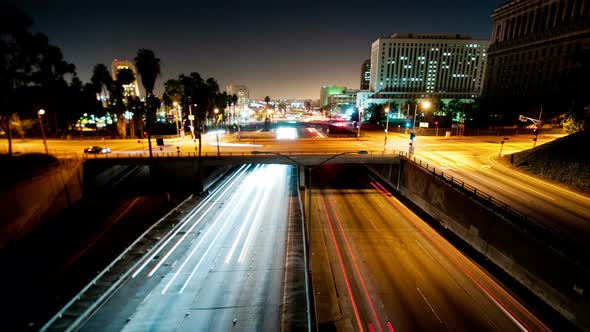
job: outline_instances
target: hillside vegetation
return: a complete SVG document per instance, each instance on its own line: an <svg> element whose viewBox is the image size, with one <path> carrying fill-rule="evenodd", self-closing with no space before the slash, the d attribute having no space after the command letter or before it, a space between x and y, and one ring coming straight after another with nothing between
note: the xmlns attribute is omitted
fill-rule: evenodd
<svg viewBox="0 0 590 332"><path fill-rule="evenodd" d="M590 192L590 130L587 130L572 134L529 150L524 151L514 154L514 165L530 172L551 180L557 181L565 184L585 191Z"/></svg>

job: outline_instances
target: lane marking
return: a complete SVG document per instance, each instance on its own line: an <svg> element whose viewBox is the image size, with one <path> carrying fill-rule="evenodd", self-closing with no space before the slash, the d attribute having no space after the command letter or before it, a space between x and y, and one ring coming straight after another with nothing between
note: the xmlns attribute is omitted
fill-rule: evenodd
<svg viewBox="0 0 590 332"><path fill-rule="evenodd" d="M513 313L509 310L505 304L495 297L487 287L480 281L461 263L453 256L415 221L413 219L405 210L400 209L396 203L392 201L390 197L385 194L392 195L379 183L371 183L374 188L376 189L403 215L427 238L437 247L460 269L489 297L493 298L493 301L507 316L510 319L520 328L525 331L531 330ZM547 330L543 325L539 325L536 319L520 305L516 305L517 309L519 309L523 315L529 317L537 326L542 327L543 330ZM510 296L505 294L506 298L514 304ZM491 285L497 289L499 288L494 283L490 281Z"/></svg>
<svg viewBox="0 0 590 332"><path fill-rule="evenodd" d="M322 202L328 223L333 242L335 246L339 262L346 286L351 300L351 304L352 304L355 317L359 331L364 331L364 330L357 307L356 302L354 298L346 270L345 270L343 261L338 244L337 243L335 235L330 216L329 216L327 207L324 199L322 196Z"/></svg>
<svg viewBox="0 0 590 332"><path fill-rule="evenodd" d="M181 237L167 253L158 263L148 274L148 277L151 277L159 268L170 256L173 252L184 240L201 221L207 216L208 212L212 210L216 205L223 197L227 191L232 188L232 187L247 170L248 169L244 169L236 179L232 182L231 186L228 186L219 196L203 213L192 225Z"/></svg>
<svg viewBox="0 0 590 332"><path fill-rule="evenodd" d="M162 291L162 294L164 294L170 286L175 279L177 278L179 274L184 268L188 262L192 257L201 244L207 237L207 236L217 225L220 220L224 217L228 210L224 209L217 217L197 243L193 248L189 254L185 259L179 268L174 274L173 276L166 285ZM235 199L237 199L245 186L241 186L237 193L232 196L229 203L233 203ZM232 213L236 210L234 209Z"/></svg>
<svg viewBox="0 0 590 332"><path fill-rule="evenodd" d="M427 299L420 289L420 288L417 287L417 289L419 293L423 299L429 307L430 309L436 317L441 324L443 323L441 319L433 307Z"/></svg>
<svg viewBox="0 0 590 332"><path fill-rule="evenodd" d="M378 325L379 331L383 332L383 328L380 320L376 312L375 307L365 284L364 279L357 264L356 259L354 255L346 234L342 225L342 223L335 207L334 208L333 200L329 198L329 202L335 216L342 235L345 241L346 246L351 257L358 277L360 279L363 289L368 300L374 317Z"/></svg>
<svg viewBox="0 0 590 332"><path fill-rule="evenodd" d="M174 237L189 221L193 216L197 213L219 192L234 178L237 176L244 167L249 167L252 165L243 165L228 179L218 188L204 201L193 211L186 216L180 221L179 225L173 233L150 255L144 261L140 267L133 273L131 277L134 278L153 260L155 256L159 254L165 247Z"/></svg>
<svg viewBox="0 0 590 332"><path fill-rule="evenodd" d="M206 257L211 249L215 244L220 235L222 234L229 222L234 216L238 210L235 206L241 205L241 202L245 200L250 196L246 195L242 195L242 189L252 189L247 186L242 185L236 194L234 194L227 205L234 207L229 214L223 223L223 224L197 263L194 267L189 276L185 281L179 292L179 294L183 292L201 264ZM199 245L195 246L193 250L183 263L183 264L166 286L162 293L169 287L198 248L200 244ZM227 212L227 209L224 209L207 232L203 237L202 240L204 240L208 234ZM237 204L233 204L235 200L239 200Z"/></svg>

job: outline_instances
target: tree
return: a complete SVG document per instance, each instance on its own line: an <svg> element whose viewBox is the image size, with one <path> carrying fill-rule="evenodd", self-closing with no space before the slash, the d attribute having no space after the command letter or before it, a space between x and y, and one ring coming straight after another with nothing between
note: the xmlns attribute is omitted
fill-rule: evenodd
<svg viewBox="0 0 590 332"><path fill-rule="evenodd" d="M94 85L96 93L100 95L102 101L102 98L107 98L113 90L113 81L110 73L107 68L104 64L96 64L93 69L93 74L91 78L91 81Z"/></svg>
<svg viewBox="0 0 590 332"><path fill-rule="evenodd" d="M48 39L44 34L31 34L32 19L22 11L13 5L0 5L0 126L8 136L9 154L12 154L12 134L11 123L16 119L25 121L29 118L37 120L36 112L42 106L47 112L45 117L54 124L55 132L59 131L60 124L67 118L74 108L71 102L71 94L73 90L65 81L64 76L70 74L75 78L75 66L63 60L63 56L59 48L49 44ZM26 126L20 126L24 130Z"/></svg>
<svg viewBox="0 0 590 332"><path fill-rule="evenodd" d="M134 72L131 69L127 68L122 68L124 69L119 69L116 74L116 81L120 83L122 85L128 85L134 82L136 79Z"/></svg>
<svg viewBox="0 0 590 332"><path fill-rule="evenodd" d="M160 74L160 59L156 57L153 51L148 49L139 49L135 61L137 70L141 78L142 85L146 91L146 129L148 137L148 143L150 158L152 158L152 149L151 140L150 123L155 117L155 113L158 105L155 102L158 98L153 95L153 91L156 79Z"/></svg>
<svg viewBox="0 0 590 332"><path fill-rule="evenodd" d="M366 115L369 119L368 122L372 124L379 125L381 125L385 120L385 116L384 105L371 103L367 108L365 111Z"/></svg>

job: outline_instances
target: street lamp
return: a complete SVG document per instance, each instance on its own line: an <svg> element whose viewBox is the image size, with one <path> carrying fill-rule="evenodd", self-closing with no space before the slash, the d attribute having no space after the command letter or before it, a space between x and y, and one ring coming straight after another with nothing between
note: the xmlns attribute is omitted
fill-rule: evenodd
<svg viewBox="0 0 590 332"><path fill-rule="evenodd" d="M358 112L358 119L357 126L358 124L357 134L357 138L361 139L360 138L360 134L362 122L361 121L361 117L363 109L359 107Z"/></svg>
<svg viewBox="0 0 590 332"><path fill-rule="evenodd" d="M308 182L306 191L307 203L307 212L308 216L307 221L307 227L305 222L303 225L306 242L304 248L304 266L308 268L305 275L305 279L306 297L307 315L308 322L311 322L311 305L309 299L309 281L311 270L308 266L309 258L309 251L311 219L311 186L312 182L311 179L312 169L317 168L329 161L340 156L348 154L368 155L368 151L362 150L360 151L339 153L328 158L314 166L306 165L286 155L276 152L254 151L250 152L254 155L258 155L269 154L279 156L289 160L293 163L307 170L307 178ZM312 331L309 327L307 331Z"/></svg>
<svg viewBox="0 0 590 332"><path fill-rule="evenodd" d="M42 115L46 114L44 109L39 109L37 113L38 115L39 124L43 140L43 142L46 154L48 154L48 149L46 141L42 119Z"/></svg>
<svg viewBox="0 0 590 332"><path fill-rule="evenodd" d="M418 103L416 103L415 108L413 123L412 130L416 129L415 128L416 117L417 113ZM430 108L431 104L429 101L423 101L421 106L422 106L423 109L427 109Z"/></svg>
<svg viewBox="0 0 590 332"><path fill-rule="evenodd" d="M384 145L384 152L386 152L387 137L388 129L389 117L389 113L390 109L389 106L385 108L386 126L385 130Z"/></svg>
<svg viewBox="0 0 590 332"><path fill-rule="evenodd" d="M176 121L177 136L181 137L180 136L180 132L179 119L178 115L175 115ZM178 102L174 101L173 104L174 108L178 109L179 107L179 106ZM180 115L180 112L179 113Z"/></svg>

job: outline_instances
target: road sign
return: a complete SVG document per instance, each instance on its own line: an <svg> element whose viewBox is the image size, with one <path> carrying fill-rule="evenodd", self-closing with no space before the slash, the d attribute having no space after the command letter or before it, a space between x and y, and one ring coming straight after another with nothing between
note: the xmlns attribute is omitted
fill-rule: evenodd
<svg viewBox="0 0 590 332"><path fill-rule="evenodd" d="M188 119L191 120L195 120L195 119L194 115L188 115Z"/></svg>
<svg viewBox="0 0 590 332"><path fill-rule="evenodd" d="M419 127L423 128L427 128L429 127L429 123L427 122L420 122L419 125Z"/></svg>

